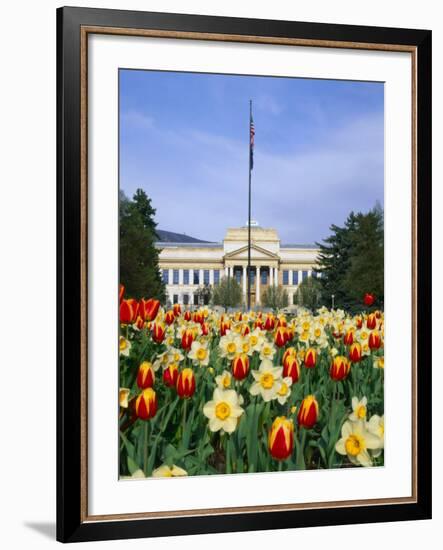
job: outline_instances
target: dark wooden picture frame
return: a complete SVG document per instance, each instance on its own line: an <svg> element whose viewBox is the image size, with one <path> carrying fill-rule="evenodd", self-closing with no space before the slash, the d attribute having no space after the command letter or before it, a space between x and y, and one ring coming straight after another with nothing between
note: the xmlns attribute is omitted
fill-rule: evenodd
<svg viewBox="0 0 443 550"><path fill-rule="evenodd" d="M57 320L57 540L65 542L253 530L423 519L431 518L431 100L431 31L297 22L79 8L59 8L57 12L57 184L58 199L57 252L58 299ZM253 507L249 508L198 510L165 514L103 516L88 516L87 477L87 198L87 38L89 33L213 40L410 52L412 57L412 204L412 327L412 383L413 389L412 448L412 497L365 501Z"/></svg>

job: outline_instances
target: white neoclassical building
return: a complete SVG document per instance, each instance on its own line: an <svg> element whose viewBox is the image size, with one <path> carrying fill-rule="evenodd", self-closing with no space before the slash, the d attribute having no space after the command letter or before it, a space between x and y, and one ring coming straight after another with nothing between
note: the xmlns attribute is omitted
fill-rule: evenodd
<svg viewBox="0 0 443 550"><path fill-rule="evenodd" d="M160 249L159 264L170 301L174 303L197 305L199 300L196 290L203 285L217 285L223 277L234 277L242 285L244 301L246 304L247 296L248 234L248 226L238 228L229 228L222 243L192 242L188 243L172 242L159 242L155 245ZM263 290L270 285L281 285L288 291L289 303L293 303L293 296L300 282L306 278L315 275L316 262L318 249L310 245L282 244L276 230L271 228L262 228L252 221L251 226L251 305L260 305Z"/></svg>

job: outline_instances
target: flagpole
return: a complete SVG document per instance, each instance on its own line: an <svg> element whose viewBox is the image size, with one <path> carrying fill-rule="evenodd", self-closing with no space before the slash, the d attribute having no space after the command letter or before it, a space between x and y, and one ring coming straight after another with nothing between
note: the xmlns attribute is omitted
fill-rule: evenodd
<svg viewBox="0 0 443 550"><path fill-rule="evenodd" d="M252 110L252 100L250 100L250 112L249 135L249 176L248 199L248 255L247 278L247 302L248 310L250 310L251 304L251 290L250 286L251 274L250 272L251 268L251 184L252 160L251 155L253 154L251 148L251 132Z"/></svg>

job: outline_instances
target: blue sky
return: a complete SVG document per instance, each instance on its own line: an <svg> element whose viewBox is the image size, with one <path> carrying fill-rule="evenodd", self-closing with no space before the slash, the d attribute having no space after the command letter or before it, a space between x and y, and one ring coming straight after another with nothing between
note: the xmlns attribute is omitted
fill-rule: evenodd
<svg viewBox="0 0 443 550"><path fill-rule="evenodd" d="M206 240L222 241L227 227L243 226L247 220L249 133L249 99L253 100L253 116L256 130L254 164L252 175L252 216L262 227L276 227L283 243L312 243L327 237L331 223L342 224L350 211L368 211L378 199L383 206L384 136L384 89L381 83L147 71L120 70L120 187L130 197L138 187L143 188L151 198L157 213L158 228L183 233Z"/></svg>

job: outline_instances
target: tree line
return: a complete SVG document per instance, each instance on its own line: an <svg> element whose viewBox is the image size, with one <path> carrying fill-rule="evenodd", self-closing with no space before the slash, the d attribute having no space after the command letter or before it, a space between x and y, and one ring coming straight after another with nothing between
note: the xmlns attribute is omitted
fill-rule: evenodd
<svg viewBox="0 0 443 550"><path fill-rule="evenodd" d="M320 243L316 243L319 249L317 276L307 278L300 284L294 297L295 303L314 310L321 306L341 308L351 312L361 309L364 293L372 293L376 298L373 307L382 308L384 303L384 213L378 202L373 209L366 213L350 213L342 226L333 224L330 228L330 235ZM139 188L130 200L121 191L119 212L120 224L120 281L125 285L126 295L138 299L142 297L155 297L165 304L166 296L165 288L159 269L159 251L154 244L158 239L155 218L156 211L146 193ZM242 290L235 278L221 279L219 286L212 288L195 290L205 296L205 302L226 307L239 307L242 301ZM262 297L263 306L276 309L288 306L288 295L283 286L265 288Z"/></svg>

